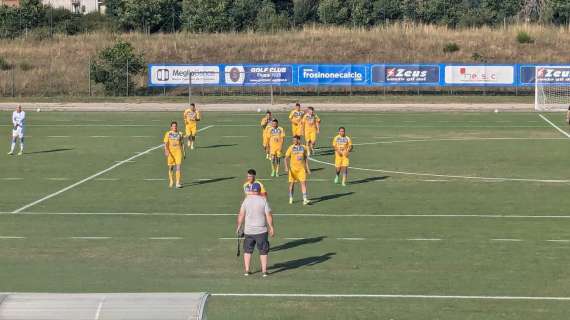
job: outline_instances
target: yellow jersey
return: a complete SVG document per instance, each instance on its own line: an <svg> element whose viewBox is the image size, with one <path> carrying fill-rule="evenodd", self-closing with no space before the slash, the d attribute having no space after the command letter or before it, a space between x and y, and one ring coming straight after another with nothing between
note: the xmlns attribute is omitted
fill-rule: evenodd
<svg viewBox="0 0 570 320"><path fill-rule="evenodd" d="M281 149L282 146L285 140L285 132L283 128L281 127L274 128L272 127L268 127L269 143L271 148L277 148Z"/></svg>
<svg viewBox="0 0 570 320"><path fill-rule="evenodd" d="M352 140L347 136L342 137L341 135L337 135L337 136L333 138L332 145L334 149L340 152L344 156L348 156L348 151L349 153L352 146Z"/></svg>
<svg viewBox="0 0 570 320"><path fill-rule="evenodd" d="M244 192L246 195L253 194L262 194L262 195L267 193L265 188L263 184L257 180L251 183L247 182L244 183L243 188Z"/></svg>
<svg viewBox="0 0 570 320"><path fill-rule="evenodd" d="M315 114L314 113L311 115L306 113L303 117L302 123L304 127L305 131L315 131L317 130L317 126L320 122L320 118Z"/></svg>
<svg viewBox="0 0 570 320"><path fill-rule="evenodd" d="M304 114L305 114L304 111L295 109L291 111L289 115L289 118L292 124L296 125L300 125L302 121Z"/></svg>
<svg viewBox="0 0 570 320"><path fill-rule="evenodd" d="M288 148L286 152L285 157L290 158L290 170L304 170L306 166L306 161L308 154L307 147L303 145L297 145L293 144Z"/></svg>
<svg viewBox="0 0 570 320"><path fill-rule="evenodd" d="M273 118L267 118L266 116L262 118L260 123L263 131L268 127L273 120Z"/></svg>
<svg viewBox="0 0 570 320"><path fill-rule="evenodd" d="M186 125L196 124L197 122L201 120L201 115L199 111L192 111L192 109L186 109L184 112L184 120Z"/></svg>
<svg viewBox="0 0 570 320"><path fill-rule="evenodd" d="M183 139L183 135L178 131L172 131L170 130L165 133L163 141L168 147L171 153L174 152L180 152L182 151Z"/></svg>

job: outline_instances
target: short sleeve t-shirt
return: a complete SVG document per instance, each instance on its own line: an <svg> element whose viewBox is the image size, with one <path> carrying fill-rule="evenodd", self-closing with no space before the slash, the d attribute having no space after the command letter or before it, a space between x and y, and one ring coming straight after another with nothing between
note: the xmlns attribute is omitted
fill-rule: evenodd
<svg viewBox="0 0 570 320"><path fill-rule="evenodd" d="M271 208L270 208L266 198L258 195L248 195L243 202L241 208L245 213L245 224L244 233L247 235L251 235L262 234L268 232L267 226L266 215L271 212Z"/></svg>

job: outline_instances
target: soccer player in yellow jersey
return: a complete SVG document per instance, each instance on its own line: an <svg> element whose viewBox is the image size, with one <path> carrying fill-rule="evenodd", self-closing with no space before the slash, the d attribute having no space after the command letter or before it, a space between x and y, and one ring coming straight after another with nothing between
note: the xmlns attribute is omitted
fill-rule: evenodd
<svg viewBox="0 0 570 320"><path fill-rule="evenodd" d="M268 130L271 126L271 122L272 122L274 118L273 117L271 111L267 111L265 116L261 119L262 137L262 145L264 150L266 154L266 159L270 159L269 151L268 146L269 141Z"/></svg>
<svg viewBox="0 0 570 320"><path fill-rule="evenodd" d="M305 113L302 109L301 111L301 107L300 103L296 103L295 108L295 109L290 112L289 117L291 123L292 129L292 136L301 136L303 135L303 131L302 120Z"/></svg>
<svg viewBox="0 0 570 320"><path fill-rule="evenodd" d="M277 118L272 120L271 127L268 132L269 136L269 140L268 147L271 159L272 168L271 177L279 177L279 169L281 161L282 154L282 150L285 139L285 132L283 128L279 126Z"/></svg>
<svg viewBox="0 0 570 320"><path fill-rule="evenodd" d="M352 150L353 146L352 144L352 140L346 135L346 131L344 127L339 127L338 135L333 138L332 145L335 151L335 160L336 176L334 181L335 185L339 183L339 177L342 173L342 186L346 186L346 182L348 173L349 159L349 154Z"/></svg>
<svg viewBox="0 0 570 320"><path fill-rule="evenodd" d="M303 117L302 124L304 131L305 139L308 149L308 154L311 155L314 151L317 139L317 136L320 131L320 119L315 113L313 107L308 107L307 113Z"/></svg>
<svg viewBox="0 0 570 320"><path fill-rule="evenodd" d="M301 137L297 136L293 136L293 143L286 152L285 157L285 168L289 173L289 203L292 204L293 200L294 185L297 181L301 184L301 188L303 195L303 205L309 204L310 202L307 196L307 187L306 183L307 177L310 173L310 170L308 162L308 151L306 146L301 144Z"/></svg>
<svg viewBox="0 0 570 320"><path fill-rule="evenodd" d="M252 169L249 169L247 173L247 181L244 183L243 188L245 195L260 195L266 197L267 197L267 192L264 186L260 181L256 180L256 170Z"/></svg>
<svg viewBox="0 0 570 320"><path fill-rule="evenodd" d="M189 109L184 110L184 117L186 133L188 147L194 150L194 146L198 129L197 123L201 120L201 115L200 111L197 111L195 104L191 103Z"/></svg>
<svg viewBox="0 0 570 320"><path fill-rule="evenodd" d="M185 153L183 137L182 133L178 132L177 122L173 121L170 126L170 130L165 133L163 141L164 143L164 152L167 159L167 163L169 171L169 187L173 188L174 182L174 175L176 182L176 188L182 188L181 179L181 165L183 157L185 158Z"/></svg>

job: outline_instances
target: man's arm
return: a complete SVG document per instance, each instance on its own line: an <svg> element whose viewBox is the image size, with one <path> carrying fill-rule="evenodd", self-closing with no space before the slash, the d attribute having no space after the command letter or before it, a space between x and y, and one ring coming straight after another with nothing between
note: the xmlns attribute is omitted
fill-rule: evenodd
<svg viewBox="0 0 570 320"><path fill-rule="evenodd" d="M240 230L242 225L243 225L245 218L245 211L243 207L241 207L237 218L236 233L238 235L240 234Z"/></svg>
<svg viewBox="0 0 570 320"><path fill-rule="evenodd" d="M275 233L273 223L272 212L268 212L267 214L266 212L266 219L268 228L268 232L271 237L274 237Z"/></svg>
<svg viewBox="0 0 570 320"><path fill-rule="evenodd" d="M284 166L285 172L288 172L289 170L289 162L290 158L287 154L284 159L285 160L284 162Z"/></svg>
<svg viewBox="0 0 570 320"><path fill-rule="evenodd" d="M306 156L305 159L305 166L307 174L311 174L311 171L309 167L309 163L308 156Z"/></svg>

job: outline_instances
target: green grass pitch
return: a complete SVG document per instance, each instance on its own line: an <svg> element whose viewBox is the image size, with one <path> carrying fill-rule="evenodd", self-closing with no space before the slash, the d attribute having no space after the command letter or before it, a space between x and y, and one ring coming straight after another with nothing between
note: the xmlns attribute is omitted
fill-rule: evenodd
<svg viewBox="0 0 570 320"><path fill-rule="evenodd" d="M541 297L570 297L570 204L569 139L533 113L321 113L320 155L314 157L309 185L310 206L301 206L299 192L293 205L288 205L286 176L269 179L270 165L261 152L259 123L262 113L204 112L201 127L213 126L199 133L197 150L189 151L183 166L184 189L175 190L167 188L165 159L160 149L146 153L109 171L32 206L25 206L160 144L171 120L181 120L181 113L142 112L120 113L54 112L28 113L26 151L23 157L0 154L0 292L125 292L206 291L211 293L338 294L423 295L431 298L395 297L211 297L208 314L213 319L563 319L570 311L570 300L546 300ZM263 280L258 273L248 278L242 276L241 259L236 258L233 236L235 216L243 196L241 187L247 168L256 168L269 193L270 202L275 214L276 234L270 259L272 275ZM342 124L356 145L351 158L350 183L346 188L333 184L332 156L328 148L332 137ZM0 130L4 137L10 136L10 112L0 113ZM545 114L553 123L567 130L560 114ZM440 296L480 296L486 299L432 298ZM534 300L505 300L500 297L540 297ZM276 114L288 130L286 114Z"/></svg>

